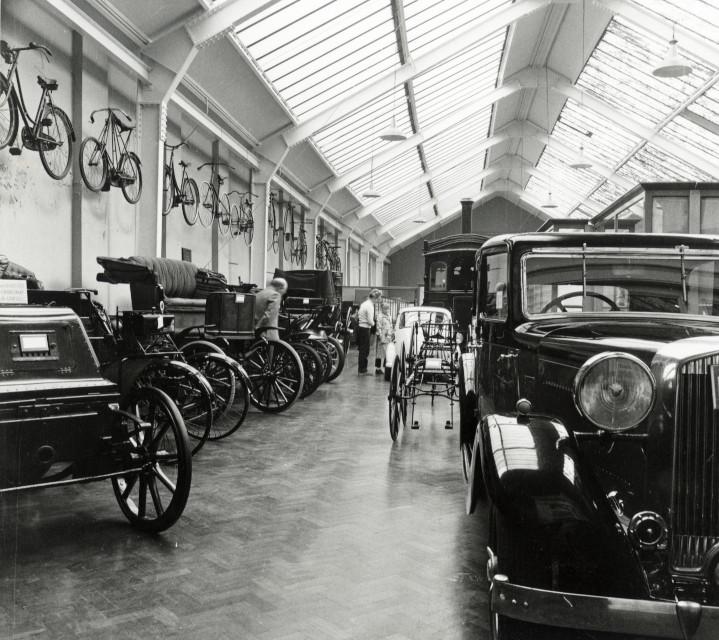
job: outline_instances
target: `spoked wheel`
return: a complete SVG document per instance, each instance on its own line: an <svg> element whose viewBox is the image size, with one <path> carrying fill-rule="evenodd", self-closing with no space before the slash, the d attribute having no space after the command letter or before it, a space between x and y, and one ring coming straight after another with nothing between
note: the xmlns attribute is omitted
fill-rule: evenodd
<svg viewBox="0 0 719 640"><path fill-rule="evenodd" d="M309 345L302 343L292 343L292 346L299 356L302 362L304 377L304 382L300 398L304 398L312 394L319 386L322 380L322 376L324 371L324 364L319 354Z"/></svg>
<svg viewBox="0 0 719 640"><path fill-rule="evenodd" d="M342 343L345 354L347 353L350 347L351 343L351 324L352 308L350 307L347 311L344 321L344 331L342 337Z"/></svg>
<svg viewBox="0 0 719 640"><path fill-rule="evenodd" d="M162 215L165 216L169 215L174 205L174 193L173 186L172 169L170 165L165 165L163 176L163 196ZM82 160L82 147L80 155Z"/></svg>
<svg viewBox="0 0 719 640"><path fill-rule="evenodd" d="M332 359L332 355L326 342L322 340L311 340L313 341L308 341L310 345L319 355L322 360L323 366L322 378L321 382L329 381L333 366Z"/></svg>
<svg viewBox="0 0 719 640"><path fill-rule="evenodd" d="M329 349L332 360L332 369L327 381L335 380L341 373L344 367L346 358L342 343L334 337L328 336L326 344L327 348Z"/></svg>
<svg viewBox="0 0 719 640"><path fill-rule="evenodd" d="M299 396L302 390L304 382L304 375L301 361L296 351L287 343L283 341L274 341L260 340L251 347L245 358L244 364L251 382L251 394L250 398L253 405L264 412L280 412L288 409Z"/></svg>
<svg viewBox="0 0 719 640"><path fill-rule="evenodd" d="M0 149L4 148L8 145L12 143L16 136L18 124L18 117L16 99L14 91L9 91L8 82L5 76L0 73Z"/></svg>
<svg viewBox="0 0 719 640"><path fill-rule="evenodd" d="M107 179L107 160L102 147L97 139L93 137L88 137L83 140L79 151L79 162L80 174L83 181L87 188L94 192L99 192L105 184Z"/></svg>
<svg viewBox="0 0 719 640"><path fill-rule="evenodd" d="M401 399L398 392L399 371L400 367L399 360L395 358L390 379L390 386L388 398L389 420L389 429L392 440L396 441L399 431L402 418Z"/></svg>
<svg viewBox="0 0 719 640"><path fill-rule="evenodd" d="M397 387L400 398L401 417L403 426L406 426L407 412L407 385L408 367L404 345L403 344L401 352L399 366L399 370Z"/></svg>
<svg viewBox="0 0 719 640"><path fill-rule="evenodd" d="M192 455L196 454L203 446L210 434L213 420L212 403L213 392L211 387L202 375L194 367L176 362L169 362L147 368L138 379L137 384L145 386L154 386L165 392L175 403L184 421L187 432L193 442Z"/></svg>
<svg viewBox="0 0 719 640"><path fill-rule="evenodd" d="M213 189L209 182L203 181L201 185L199 206L197 210L200 224L204 227L209 228L212 224L214 218L215 202Z"/></svg>
<svg viewBox="0 0 719 640"><path fill-rule="evenodd" d="M120 187L124 197L128 203L134 204L138 202L141 196L142 190L142 177L139 160L135 154L131 153L123 153L119 161L118 169L121 179Z"/></svg>
<svg viewBox="0 0 719 640"><path fill-rule="evenodd" d="M181 205L184 219L190 226L194 225L198 218L198 209L200 200L199 191L196 181L191 178L187 178L184 183L182 189L182 201Z"/></svg>
<svg viewBox="0 0 719 640"><path fill-rule="evenodd" d="M130 415L121 417L121 435L130 445L131 464L140 468L125 475L112 479L113 490L122 512L134 526L147 531L158 532L167 529L179 519L186 505L191 486L192 466L189 442L182 418L172 400L160 390L152 387L135 388L124 400L120 407Z"/></svg>
<svg viewBox="0 0 719 640"><path fill-rule="evenodd" d="M59 180L66 176L70 168L72 157L72 151L73 141L69 119L65 112L53 105L49 105L44 112L40 129L38 135L38 152L43 166L50 177Z"/></svg>
<svg viewBox="0 0 719 640"><path fill-rule="evenodd" d="M203 354L199 353L187 358L188 363L195 367L206 378L213 390L212 407L212 424L208 438L210 440L219 440L232 434L241 426L245 419L248 411L250 401L249 394L249 382L246 375L237 362L231 362L227 356L212 352L208 352Z"/></svg>
<svg viewBox="0 0 719 640"><path fill-rule="evenodd" d="M243 206L241 214L241 230L243 234L244 240L247 246L251 245L254 235L254 221L251 207L247 207Z"/></svg>

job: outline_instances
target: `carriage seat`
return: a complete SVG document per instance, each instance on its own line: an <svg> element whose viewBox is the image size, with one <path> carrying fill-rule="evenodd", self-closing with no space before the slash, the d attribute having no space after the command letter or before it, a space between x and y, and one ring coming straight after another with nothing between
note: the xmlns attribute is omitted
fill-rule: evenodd
<svg viewBox="0 0 719 640"><path fill-rule="evenodd" d="M190 262L158 257L133 256L129 258L117 258L97 257L98 263L104 267L104 273L97 275L100 281L129 283L133 310L144 310L164 308L164 312L175 315L175 326L177 330L192 326L203 325L207 294L217 291L228 291L227 283L224 275L200 268Z"/></svg>

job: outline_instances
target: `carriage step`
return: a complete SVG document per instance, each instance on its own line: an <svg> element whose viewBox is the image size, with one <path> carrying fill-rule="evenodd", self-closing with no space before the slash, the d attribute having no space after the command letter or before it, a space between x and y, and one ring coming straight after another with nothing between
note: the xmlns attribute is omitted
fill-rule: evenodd
<svg viewBox="0 0 719 640"><path fill-rule="evenodd" d="M17 147L11 147L9 150L10 154L14 156L17 156L21 154L21 148Z"/></svg>
<svg viewBox="0 0 719 640"><path fill-rule="evenodd" d="M452 424L451 421L447 420L445 424L445 429L449 430L454 428Z"/></svg>
<svg viewBox="0 0 719 640"><path fill-rule="evenodd" d="M419 422L415 420L412 424L411 427L413 429L419 429L420 427Z"/></svg>

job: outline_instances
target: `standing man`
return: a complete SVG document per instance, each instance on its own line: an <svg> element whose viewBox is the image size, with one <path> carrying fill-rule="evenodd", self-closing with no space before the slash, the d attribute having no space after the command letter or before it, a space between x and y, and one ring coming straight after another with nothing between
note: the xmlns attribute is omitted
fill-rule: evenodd
<svg viewBox="0 0 719 640"><path fill-rule="evenodd" d="M279 335L278 328L280 307L282 296L287 292L288 286L287 281L283 278L274 278L266 288L256 294L255 300L254 317L256 333L261 336L262 332L268 340L279 341Z"/></svg>
<svg viewBox="0 0 719 640"><path fill-rule="evenodd" d="M381 292L377 289L372 289L367 298L359 307L358 320L358 348L359 352L358 367L358 375L373 375L367 370L370 347L370 334L375 322L375 304L381 297Z"/></svg>

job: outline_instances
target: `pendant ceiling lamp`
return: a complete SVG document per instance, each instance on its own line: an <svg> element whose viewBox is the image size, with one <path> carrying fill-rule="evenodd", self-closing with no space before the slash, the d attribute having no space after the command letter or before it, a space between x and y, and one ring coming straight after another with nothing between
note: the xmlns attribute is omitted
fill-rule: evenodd
<svg viewBox="0 0 719 640"><path fill-rule="evenodd" d="M693 69L689 61L678 53L677 41L674 35L674 26L672 29L672 38L669 43L669 47L665 56L660 63L652 72L654 76L665 78L675 78L685 76L691 74Z"/></svg>
<svg viewBox="0 0 719 640"><path fill-rule="evenodd" d="M396 68L393 75L393 92L392 115L391 124L386 128L382 130L379 134L380 139L392 142L406 140L408 136L396 125L396 112L395 108L396 104Z"/></svg>
<svg viewBox="0 0 719 640"><path fill-rule="evenodd" d="M569 166L574 169L588 169L592 167L592 163L587 157L584 152L584 146L580 144L579 152L577 156L571 161L570 160Z"/></svg>
<svg viewBox="0 0 719 640"><path fill-rule="evenodd" d="M381 195L378 191L374 189L373 182L373 153L371 159L371 165L370 180L369 187L361 194L363 198L368 199L375 199L381 197Z"/></svg>
<svg viewBox="0 0 719 640"><path fill-rule="evenodd" d="M544 209L554 209L558 208L558 204L553 200L551 190L550 192L549 190L547 199L539 206Z"/></svg>

